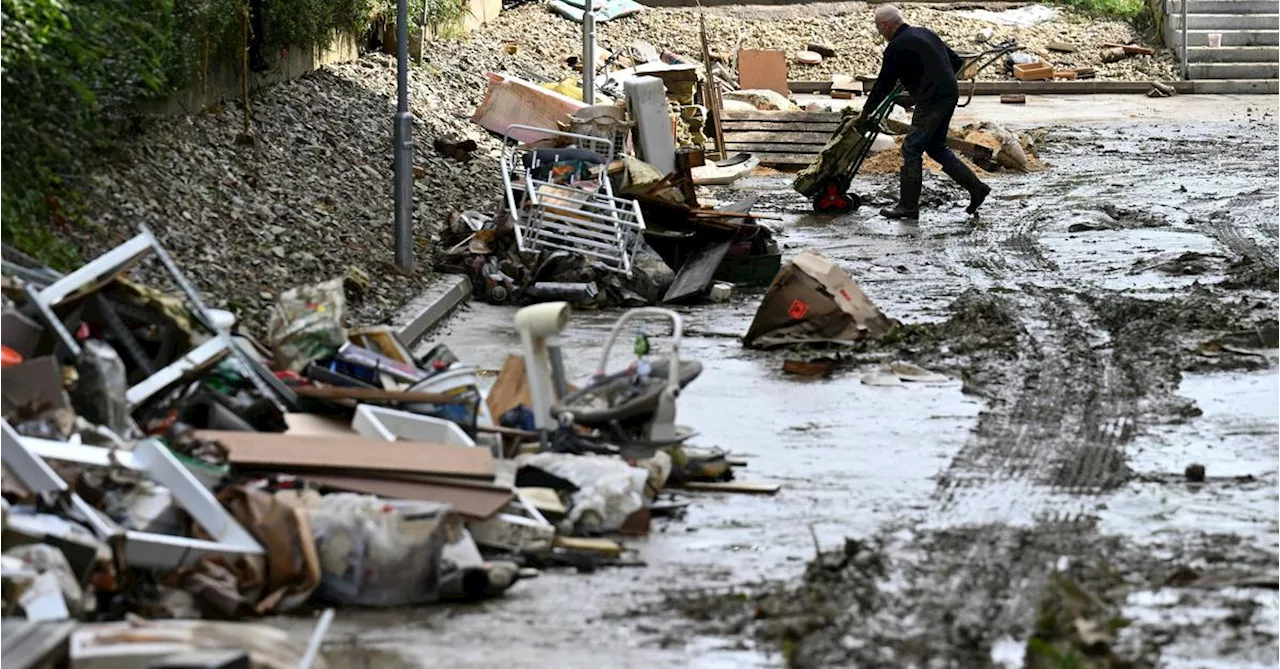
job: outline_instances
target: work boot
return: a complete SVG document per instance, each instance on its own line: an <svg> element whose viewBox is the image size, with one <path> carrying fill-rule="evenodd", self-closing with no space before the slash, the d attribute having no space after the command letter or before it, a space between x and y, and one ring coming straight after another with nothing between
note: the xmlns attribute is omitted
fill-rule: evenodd
<svg viewBox="0 0 1280 669"><path fill-rule="evenodd" d="M892 219L917 219L919 215L919 202L922 186L922 164L918 162L913 165L904 164L900 174L900 196L896 207L882 209L880 212L882 216Z"/></svg>
<svg viewBox="0 0 1280 669"><path fill-rule="evenodd" d="M991 192L991 188L981 181L974 172L958 159L954 164L944 166L944 172L951 178L968 191L970 195L970 202L965 211L971 215L976 215L980 207Z"/></svg>

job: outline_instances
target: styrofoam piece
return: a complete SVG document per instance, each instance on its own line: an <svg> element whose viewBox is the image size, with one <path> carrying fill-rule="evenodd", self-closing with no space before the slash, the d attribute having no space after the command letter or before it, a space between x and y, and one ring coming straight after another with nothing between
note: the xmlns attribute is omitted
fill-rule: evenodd
<svg viewBox="0 0 1280 669"><path fill-rule="evenodd" d="M360 404L357 408L352 423L352 428L363 437L388 441L404 440L440 444L466 446L476 446L475 442L456 424L448 420L365 404Z"/></svg>
<svg viewBox="0 0 1280 669"><path fill-rule="evenodd" d="M517 489L515 499L507 506L507 512L499 513L488 519L469 524L470 529L476 543L486 546L516 552L539 552L550 550L554 541L556 532L555 527L545 519L529 499Z"/></svg>
<svg viewBox="0 0 1280 669"><path fill-rule="evenodd" d="M675 172L675 156L676 148L671 126L670 114L663 81L656 77L642 76L626 81L624 85L625 94L633 117L636 121L636 145L639 158L652 165L664 175Z"/></svg>

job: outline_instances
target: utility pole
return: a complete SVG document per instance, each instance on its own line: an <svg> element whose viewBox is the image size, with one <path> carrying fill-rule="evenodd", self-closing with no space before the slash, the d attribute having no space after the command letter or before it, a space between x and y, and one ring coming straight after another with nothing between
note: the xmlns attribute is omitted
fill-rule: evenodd
<svg viewBox="0 0 1280 669"><path fill-rule="evenodd" d="M594 105L595 98L594 91L595 42L593 7L592 0L585 0L583 20L583 102L588 105Z"/></svg>
<svg viewBox="0 0 1280 669"><path fill-rule="evenodd" d="M413 266L412 212L413 208L412 159L413 151L412 122L408 101L408 0L397 0L397 73L398 109L395 121L394 140L394 181L393 185L395 214L395 265L404 272L412 272Z"/></svg>

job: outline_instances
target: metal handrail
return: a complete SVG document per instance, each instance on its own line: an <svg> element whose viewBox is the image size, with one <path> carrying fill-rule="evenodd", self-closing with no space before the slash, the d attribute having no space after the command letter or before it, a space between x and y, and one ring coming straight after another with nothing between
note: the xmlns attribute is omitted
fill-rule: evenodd
<svg viewBox="0 0 1280 669"><path fill-rule="evenodd" d="M1183 80L1189 80L1188 51L1189 53L1187 9L1188 0L1181 0L1181 24L1180 28L1181 32L1181 46L1182 56L1181 60L1182 68L1182 76Z"/></svg>

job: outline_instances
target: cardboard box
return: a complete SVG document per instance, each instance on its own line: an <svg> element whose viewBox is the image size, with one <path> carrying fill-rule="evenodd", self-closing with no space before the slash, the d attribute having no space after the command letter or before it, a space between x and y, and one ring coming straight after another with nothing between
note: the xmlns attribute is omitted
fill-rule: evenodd
<svg viewBox="0 0 1280 669"><path fill-rule="evenodd" d="M769 288L743 341L748 347L765 348L791 343L833 341L852 341L867 335L880 336L889 332L897 323L881 313L846 272L829 259L812 250L806 250L783 267Z"/></svg>
<svg viewBox="0 0 1280 669"><path fill-rule="evenodd" d="M1014 77L1020 80L1025 81L1047 80L1052 79L1054 75L1054 71L1052 66L1046 63L1040 62L1028 64L1016 64L1014 67Z"/></svg>

